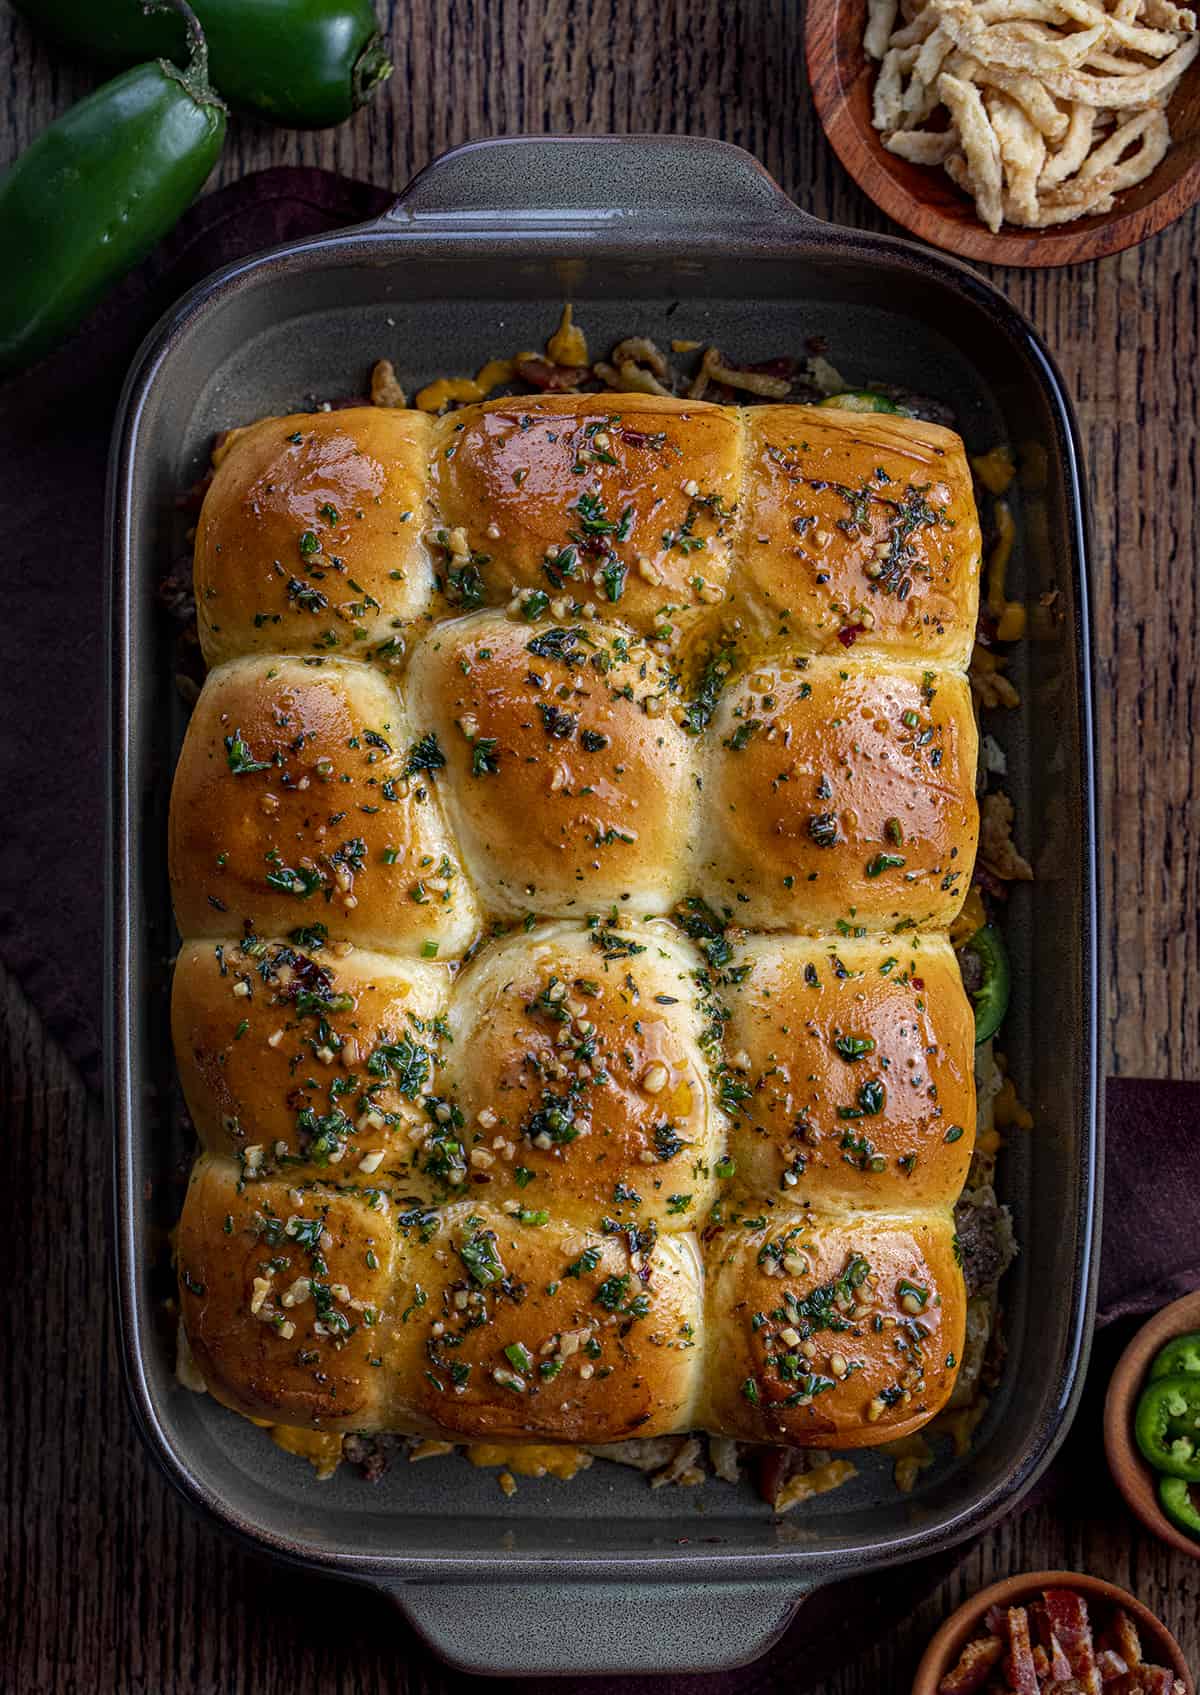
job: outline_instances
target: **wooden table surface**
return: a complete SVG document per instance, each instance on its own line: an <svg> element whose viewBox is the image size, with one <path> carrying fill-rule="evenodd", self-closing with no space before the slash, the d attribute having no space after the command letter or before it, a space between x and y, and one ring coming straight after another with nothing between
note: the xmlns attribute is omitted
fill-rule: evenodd
<svg viewBox="0 0 1200 1695"><path fill-rule="evenodd" d="M438 1691L465 1683L445 1673L382 1600L274 1569L203 1527L163 1483L131 1432L119 1379L103 1235L107 1158L102 1116L11 981L0 998L0 1099L9 1179L28 1195L29 1240L19 1250L39 1270L2 1354L4 1525L0 1548L0 1690L28 1695L147 1691L152 1695L352 1695L373 1690ZM1109 1070L1174 1078L1200 1076L1200 832L1194 825L1200 710L1197 411L1200 404L1200 223L1194 213L1142 248L1084 269L996 273L994 280L1039 327L1056 354L1078 408L1093 489L1100 740L1107 824ZM397 186L442 149L468 138L508 132L691 131L733 140L755 153L804 208L847 225L886 227L829 154L807 104L800 7L786 0L644 6L625 0L391 0L388 11L397 72L371 107L339 131L300 136L235 121L215 185L269 164L316 164ZM1098 1466L1095 1490L1077 1510L1034 1509L997 1528L889 1641L846 1663L823 1695L904 1695L919 1648L946 1610L979 1585L1023 1568L1081 1567L1129 1586L1173 1624L1194 1667L1200 1668L1200 1563L1172 1554L1134 1530ZM0 10L0 164L95 80L39 47L25 23Z"/></svg>

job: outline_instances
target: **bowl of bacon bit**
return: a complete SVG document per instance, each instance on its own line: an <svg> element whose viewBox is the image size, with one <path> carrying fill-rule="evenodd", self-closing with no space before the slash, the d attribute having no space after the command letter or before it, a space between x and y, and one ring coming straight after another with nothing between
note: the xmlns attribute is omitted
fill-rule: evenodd
<svg viewBox="0 0 1200 1695"><path fill-rule="evenodd" d="M1196 1695L1195 1686L1177 1642L1163 1624L1133 1595L1105 1580L1074 1572L1044 1572L1011 1577L980 1592L952 1615L935 1634L917 1670L911 1695Z"/></svg>

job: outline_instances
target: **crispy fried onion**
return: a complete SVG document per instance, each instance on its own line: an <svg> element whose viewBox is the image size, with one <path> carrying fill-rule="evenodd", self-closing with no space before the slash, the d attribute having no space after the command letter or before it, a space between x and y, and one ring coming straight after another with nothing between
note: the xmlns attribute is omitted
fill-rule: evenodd
<svg viewBox="0 0 1200 1695"><path fill-rule="evenodd" d="M700 368L688 390L688 398L697 399L703 397L710 384L721 384L732 389L751 393L767 399L784 399L791 393L790 379L764 371L739 368L729 365L717 348L710 346L704 352Z"/></svg>
<svg viewBox="0 0 1200 1695"><path fill-rule="evenodd" d="M370 385L370 402L377 407L404 409L407 404L405 392L398 380L392 362L385 358L377 361L372 370Z"/></svg>
<svg viewBox="0 0 1200 1695"><path fill-rule="evenodd" d="M913 0L898 10L889 0L870 0L864 47L879 66L873 92L873 121L887 149L915 165L940 166L974 200L979 217L993 232L1004 222L1037 229L1112 210L1117 195L1145 180L1164 158L1171 141L1165 109L1180 77L1200 52L1195 12L1167 0Z"/></svg>
<svg viewBox="0 0 1200 1695"><path fill-rule="evenodd" d="M596 376L612 389L629 392L640 392L670 397L673 392L667 381L671 371L666 357L653 341L645 337L630 337L618 344L613 350L610 362L597 362L593 368Z"/></svg>

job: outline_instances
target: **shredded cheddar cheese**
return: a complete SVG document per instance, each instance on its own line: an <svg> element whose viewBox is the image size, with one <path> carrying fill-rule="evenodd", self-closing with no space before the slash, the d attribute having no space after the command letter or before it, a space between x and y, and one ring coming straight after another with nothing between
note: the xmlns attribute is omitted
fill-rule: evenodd
<svg viewBox="0 0 1200 1695"><path fill-rule="evenodd" d="M426 413L438 413L453 401L469 403L483 401L497 388L513 380L520 360L537 356L521 353L514 359L494 359L486 363L475 377L441 378L421 389L414 398L414 407Z"/></svg>
<svg viewBox="0 0 1200 1695"><path fill-rule="evenodd" d="M995 1098L994 1109L995 1121L999 1127L1014 1127L1028 1131L1034 1127L1034 1119L1018 1098L1012 1078L1006 1077Z"/></svg>
<svg viewBox="0 0 1200 1695"><path fill-rule="evenodd" d="M1026 622L1026 610L1022 603L1008 601L1006 594L1006 575L1015 539L1015 525L1008 503L998 499L994 507L998 538L989 559L988 570L988 610L997 621L997 638L1002 641L1017 641L1024 635Z"/></svg>
<svg viewBox="0 0 1200 1695"><path fill-rule="evenodd" d="M972 885L958 915L950 926L950 939L952 946L959 947L987 923L987 918L981 894L977 886Z"/></svg>
<svg viewBox="0 0 1200 1695"><path fill-rule="evenodd" d="M546 345L547 354L556 365L567 367L584 367L590 364L587 341L583 330L573 323L573 310L570 304L564 304L561 320L557 329L549 338Z"/></svg>
<svg viewBox="0 0 1200 1695"><path fill-rule="evenodd" d="M966 1407L945 1413L936 1420L934 1428L949 1435L953 1443L955 1456L961 1458L969 1452L974 1434L989 1405L987 1397L981 1396Z"/></svg>
<svg viewBox="0 0 1200 1695"><path fill-rule="evenodd" d="M785 1512L804 1501L837 1488L857 1475L857 1468L847 1460L836 1458L788 1478L777 1493L773 1505L776 1512Z"/></svg>
<svg viewBox="0 0 1200 1695"><path fill-rule="evenodd" d="M342 1459L342 1434L271 1424L268 1428L272 1441L285 1452L307 1459L314 1469L319 1479L326 1480L334 1474Z"/></svg>
<svg viewBox="0 0 1200 1695"><path fill-rule="evenodd" d="M472 1465L485 1469L501 1467L520 1476L538 1478L549 1476L569 1480L592 1464L592 1457L580 1448L565 1444L528 1444L477 1443L467 1445L466 1455Z"/></svg>
<svg viewBox="0 0 1200 1695"><path fill-rule="evenodd" d="M1004 444L999 444L986 454L973 456L969 462L979 479L993 496L999 497L1005 494L1013 481L1016 469L1010 448Z"/></svg>

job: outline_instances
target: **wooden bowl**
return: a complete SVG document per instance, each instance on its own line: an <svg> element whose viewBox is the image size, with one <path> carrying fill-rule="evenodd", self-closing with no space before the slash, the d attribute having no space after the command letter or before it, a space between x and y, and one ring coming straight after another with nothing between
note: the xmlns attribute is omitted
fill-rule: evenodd
<svg viewBox="0 0 1200 1695"><path fill-rule="evenodd" d="M1132 1513L1159 1539L1192 1558L1200 1559L1200 1541L1178 1528L1163 1513L1157 1496L1157 1474L1142 1456L1133 1434L1134 1412L1152 1360L1162 1346L1177 1335L1200 1329L1200 1289L1163 1308L1136 1333L1118 1362L1106 1394L1103 1423L1105 1449L1112 1475Z"/></svg>
<svg viewBox="0 0 1200 1695"><path fill-rule="evenodd" d="M951 1615L937 1631L921 1660L912 1685L912 1695L936 1695L940 1681L956 1663L968 1641L982 1632L984 1615L991 1605L1011 1606L1038 1599L1041 1590L1050 1587L1072 1588L1092 1603L1102 1602L1104 1614L1118 1605L1130 1613L1138 1627L1144 1655L1149 1662L1172 1668L1176 1677L1182 1679L1187 1695L1196 1695L1196 1688L1177 1641L1155 1615L1131 1594L1108 1581L1077 1572L1052 1571L1014 1576L982 1590Z"/></svg>
<svg viewBox="0 0 1200 1695"><path fill-rule="evenodd" d="M888 152L871 122L871 96L876 66L867 60L862 43L867 11L866 0L807 0L805 45L810 88L823 128L841 162L863 191L898 224L935 246L975 260L1029 267L1057 266L1092 260L1121 251L1159 232L1200 200L1200 57L1189 66L1168 109L1173 144L1165 158L1144 182L1120 194L1114 211L1047 230L1028 230L1006 225L995 235L978 219L972 202L957 190L941 168L917 166Z"/></svg>

